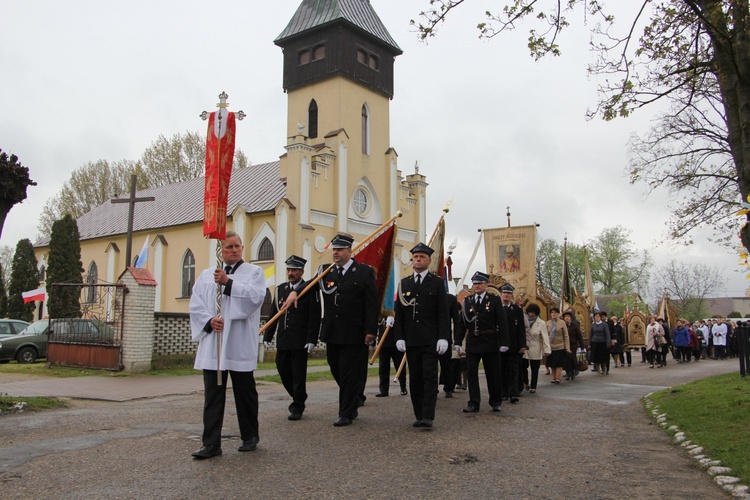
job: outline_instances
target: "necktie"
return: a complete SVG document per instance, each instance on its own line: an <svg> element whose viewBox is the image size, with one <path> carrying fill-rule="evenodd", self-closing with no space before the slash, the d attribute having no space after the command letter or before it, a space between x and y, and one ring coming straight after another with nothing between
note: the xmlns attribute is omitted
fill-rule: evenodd
<svg viewBox="0 0 750 500"><path fill-rule="evenodd" d="M481 296L477 294L476 296L475 294L475 304L478 305L481 303Z"/></svg>
<svg viewBox="0 0 750 500"><path fill-rule="evenodd" d="M419 274L417 274L415 280L417 286L419 286L421 283L421 275Z"/></svg>
<svg viewBox="0 0 750 500"><path fill-rule="evenodd" d="M343 277L344 273L344 269L343 266L339 266L338 269L339 277Z"/></svg>
<svg viewBox="0 0 750 500"><path fill-rule="evenodd" d="M227 265L224 269L226 274L232 274L232 266Z"/></svg>

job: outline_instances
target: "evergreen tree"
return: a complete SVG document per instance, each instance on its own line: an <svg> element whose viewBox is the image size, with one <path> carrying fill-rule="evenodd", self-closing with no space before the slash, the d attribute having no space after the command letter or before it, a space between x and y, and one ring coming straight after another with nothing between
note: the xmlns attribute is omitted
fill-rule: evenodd
<svg viewBox="0 0 750 500"><path fill-rule="evenodd" d="M13 259L9 288L8 307L8 313L9 317L26 321L32 321L35 303L31 302L24 305L22 293L39 287L39 282L37 266L37 260L34 253L33 245L29 239L23 239L18 242Z"/></svg>
<svg viewBox="0 0 750 500"><path fill-rule="evenodd" d="M29 169L21 165L17 156L12 154L9 156L0 149L0 235L1 235L5 220L9 212L15 204L19 203L26 199L27 195L26 191L28 186L36 186L37 184L29 178Z"/></svg>
<svg viewBox="0 0 750 500"><path fill-rule="evenodd" d="M70 214L66 214L62 219L55 221L52 227L49 246L49 255L46 284L49 297L48 306L50 318L76 318L81 316L80 300L81 287L51 287L56 283L82 283L82 277L83 269L81 259L80 237L76 221Z"/></svg>
<svg viewBox="0 0 750 500"><path fill-rule="evenodd" d="M0 263L0 317L7 318L8 308L8 301L5 284L5 270Z"/></svg>

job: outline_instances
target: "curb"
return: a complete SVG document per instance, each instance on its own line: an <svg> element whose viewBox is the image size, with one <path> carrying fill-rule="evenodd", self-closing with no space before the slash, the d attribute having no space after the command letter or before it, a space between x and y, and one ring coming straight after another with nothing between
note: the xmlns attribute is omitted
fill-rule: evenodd
<svg viewBox="0 0 750 500"><path fill-rule="evenodd" d="M683 447L689 456L712 477L713 481L726 492L739 499L750 500L750 487L740 483L740 478L731 476L732 468L721 466L721 461L710 458L704 452L703 447L689 440L684 432L675 425L669 425L666 413L662 413L649 397L654 393L650 393L644 397L646 411L650 411L652 416L665 432L672 435L674 444Z"/></svg>

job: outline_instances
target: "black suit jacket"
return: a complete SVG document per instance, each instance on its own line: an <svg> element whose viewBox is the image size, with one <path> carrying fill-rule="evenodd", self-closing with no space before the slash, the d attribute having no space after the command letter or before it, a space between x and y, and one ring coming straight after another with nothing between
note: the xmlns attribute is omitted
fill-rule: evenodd
<svg viewBox="0 0 750 500"><path fill-rule="evenodd" d="M271 342L278 331L276 345L277 349L281 350L302 349L308 343L317 343L319 324L319 308L315 296L315 288L298 299L297 307L292 306L270 327L264 332L263 342ZM276 288L272 311L272 317L280 310L292 290L290 282L284 282ZM306 287L308 282L302 280L295 288L299 293Z"/></svg>
<svg viewBox="0 0 750 500"><path fill-rule="evenodd" d="M375 277L373 269L368 265L356 262L352 258L352 263L345 275L339 280L335 269L326 274L320 282L323 301L321 315L321 321L320 340L327 343L349 345L364 344L366 334L377 335L377 325L379 304Z"/></svg>
<svg viewBox="0 0 750 500"><path fill-rule="evenodd" d="M461 345L466 336L466 352L473 353L496 352L500 347L509 345L508 324L502 304L501 299L495 295L486 293L480 305L474 305L474 295L465 298L461 308L463 320L460 324L459 332L455 340L455 345ZM484 332L488 331L495 331L490 334Z"/></svg>
<svg viewBox="0 0 750 500"><path fill-rule="evenodd" d="M526 338L524 317L524 313L521 307L512 302L508 308L503 306L506 312L506 316L508 324L509 338L509 352L518 353L521 348L528 348Z"/></svg>
<svg viewBox="0 0 750 500"><path fill-rule="evenodd" d="M444 280L428 272L421 284L417 287L413 275L401 280L400 289L395 302L395 322L394 326L397 340L405 340L407 348L422 346L435 346L439 339L450 340L449 312ZM404 303L411 304L413 300L413 305L404 305Z"/></svg>

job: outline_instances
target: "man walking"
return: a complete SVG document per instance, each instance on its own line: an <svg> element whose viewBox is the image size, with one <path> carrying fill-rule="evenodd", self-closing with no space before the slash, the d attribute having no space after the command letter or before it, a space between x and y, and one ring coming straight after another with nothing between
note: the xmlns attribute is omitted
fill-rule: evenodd
<svg viewBox="0 0 750 500"><path fill-rule="evenodd" d="M520 370L523 355L528 348L523 309L513 302L514 287L507 282L500 289L502 304L508 324L508 333L509 337L508 350L501 353L501 359L503 379L503 397L508 396L513 404L518 403L520 392L519 388Z"/></svg>

